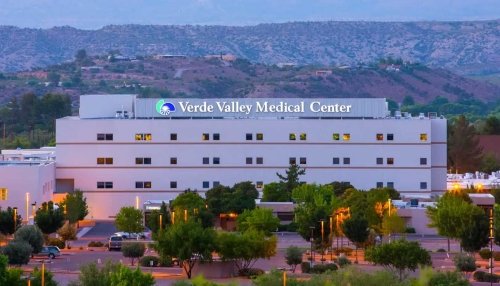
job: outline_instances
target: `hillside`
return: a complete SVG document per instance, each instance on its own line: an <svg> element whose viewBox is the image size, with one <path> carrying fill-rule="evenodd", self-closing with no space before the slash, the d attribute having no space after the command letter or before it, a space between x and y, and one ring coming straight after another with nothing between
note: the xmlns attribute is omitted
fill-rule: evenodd
<svg viewBox="0 0 500 286"><path fill-rule="evenodd" d="M86 49L89 54L97 55L113 50L120 50L122 54L128 56L162 54L179 54L194 57L224 53L230 54L255 62L269 64L285 63L347 66L356 66L360 63L369 63L389 56L411 62L417 62L433 68L447 69L462 75L471 75L500 73L500 20L490 21L462 22L303 22L236 27L224 26L145 26L137 25L107 26L98 30L81 30L68 27L60 27L49 29L24 29L7 26L0 27L0 71L9 72L23 70L60 63L71 59L78 49Z"/></svg>
<svg viewBox="0 0 500 286"><path fill-rule="evenodd" d="M282 67L251 63L247 60L235 59L231 57L193 58L178 57L170 58L149 57L133 59L116 57L110 60L105 56L100 57L85 57L73 62L52 66L46 69L0 75L0 103L6 101L12 96L33 92L39 95L50 93L70 94L76 99L78 95L86 93L137 93L144 97L167 97L171 96L186 97L385 97L401 103L405 96L412 96L417 103L428 103L438 96L446 98L451 102L472 98L487 102L497 101L500 94L500 86L465 78L444 69L433 69L417 64L402 63L397 61L386 61L354 68L347 67L289 66Z"/></svg>

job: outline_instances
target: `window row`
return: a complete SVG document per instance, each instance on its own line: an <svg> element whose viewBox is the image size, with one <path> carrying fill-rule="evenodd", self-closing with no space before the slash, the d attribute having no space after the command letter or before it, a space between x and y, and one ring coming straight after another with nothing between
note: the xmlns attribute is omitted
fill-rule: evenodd
<svg viewBox="0 0 500 286"><path fill-rule="evenodd" d="M387 158L386 159L386 164L389 165L394 165L394 158L390 157L389 157ZM384 158L379 158L381 157L377 158L376 159L376 164L379 165L383 165L384 163Z"/></svg>
<svg viewBox="0 0 500 286"><path fill-rule="evenodd" d="M332 140L337 141L343 140L344 141L350 141L351 137L351 133L332 133ZM152 141L152 133L135 133L135 141ZM301 133L297 135L296 133L289 133L289 140L294 141L298 140L305 141L307 140L307 133ZM113 141L113 133L97 133L97 141ZM426 142L428 139L427 133L420 133L419 137L421 142ZM248 142L254 140L254 133L246 133L245 137ZM384 133L377 133L375 137L377 141L384 141ZM202 133L202 141L209 141L211 136L210 137L210 133ZM394 134L388 132L385 137L387 141L394 141ZM216 141L220 141L220 133L212 133L212 140ZM263 141L263 133L255 133L255 139L259 141ZM177 133L170 133L170 141L177 141Z"/></svg>
<svg viewBox="0 0 500 286"><path fill-rule="evenodd" d="M220 163L220 158L218 157L213 157L212 160L212 164L217 165L221 164ZM210 158L208 157L203 157L202 162L205 166L206 165L210 164Z"/></svg>
<svg viewBox="0 0 500 286"><path fill-rule="evenodd" d="M0 200L7 200L8 198L8 189L6 188L0 188Z"/></svg>
<svg viewBox="0 0 500 286"><path fill-rule="evenodd" d="M387 182L386 186L387 188L391 188L394 189L394 182ZM377 182L376 184L376 188L383 188L384 186L383 182Z"/></svg>
<svg viewBox="0 0 500 286"><path fill-rule="evenodd" d="M103 158L105 157L101 157L97 158L97 164L100 165L112 165L113 163L113 158L109 157Z"/></svg>
<svg viewBox="0 0 500 286"><path fill-rule="evenodd" d="M255 163L259 165L263 164L263 157L256 157L255 159ZM253 162L254 162L252 157L247 157L246 160L246 164L249 165L253 164Z"/></svg>
<svg viewBox="0 0 500 286"><path fill-rule="evenodd" d="M300 157L298 161L299 163L297 164L303 165L307 164L307 158L305 157ZM295 157L290 157L289 160L289 164L292 165L296 165L297 163L297 158Z"/></svg>
<svg viewBox="0 0 500 286"><path fill-rule="evenodd" d="M344 165L350 165L351 161L349 157L344 157L342 161ZM340 163L340 158L338 157L333 157L333 165L339 165Z"/></svg>

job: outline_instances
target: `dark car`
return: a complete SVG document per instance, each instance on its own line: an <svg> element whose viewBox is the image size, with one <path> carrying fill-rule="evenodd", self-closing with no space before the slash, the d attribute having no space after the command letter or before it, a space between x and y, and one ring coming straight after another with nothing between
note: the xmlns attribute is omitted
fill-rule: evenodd
<svg viewBox="0 0 500 286"><path fill-rule="evenodd" d="M119 250L121 249L123 241L123 237L121 236L114 235L110 237L108 243L108 248L110 251L114 249Z"/></svg>
<svg viewBox="0 0 500 286"><path fill-rule="evenodd" d="M61 255L60 249L56 246L44 246L40 252L34 255L35 256L46 256L52 259Z"/></svg>

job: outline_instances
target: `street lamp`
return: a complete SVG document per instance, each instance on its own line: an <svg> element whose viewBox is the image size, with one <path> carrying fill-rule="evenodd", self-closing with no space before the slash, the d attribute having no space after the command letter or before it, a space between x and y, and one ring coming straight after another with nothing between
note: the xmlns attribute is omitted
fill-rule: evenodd
<svg viewBox="0 0 500 286"><path fill-rule="evenodd" d="M314 235L314 231L315 227L314 226L310 226L311 233L310 242L310 251L311 262L310 264L312 268L314 258L313 257L313 245Z"/></svg>
<svg viewBox="0 0 500 286"><path fill-rule="evenodd" d="M490 265L490 274L492 278L493 276L493 269L494 265L493 256L493 242L495 237L494 232L494 223L493 206L491 206L489 210L489 229L490 249L490 257L489 261ZM493 279L490 279L490 285L493 285Z"/></svg>
<svg viewBox="0 0 500 286"><path fill-rule="evenodd" d="M161 232L162 229L162 215L160 212L159 217L159 228Z"/></svg>
<svg viewBox="0 0 500 286"><path fill-rule="evenodd" d="M336 213L336 228L338 232L339 229L339 213ZM340 234L339 232L336 239L337 243L337 251L339 248L339 238Z"/></svg>
<svg viewBox="0 0 500 286"><path fill-rule="evenodd" d="M324 224L325 220L323 219L320 220L321 230L321 260L323 264L324 254Z"/></svg>
<svg viewBox="0 0 500 286"><path fill-rule="evenodd" d="M331 215L329 215L329 227L330 233L329 237L330 255L331 261L333 261L333 216Z"/></svg>
<svg viewBox="0 0 500 286"><path fill-rule="evenodd" d="M172 225L175 224L175 211L172 211L171 214L171 221Z"/></svg>
<svg viewBox="0 0 500 286"><path fill-rule="evenodd" d="M29 219L29 204L30 194L28 191L26 194L26 221L28 225Z"/></svg>
<svg viewBox="0 0 500 286"><path fill-rule="evenodd" d="M14 207L13 210L14 227L14 232L16 231L17 225L17 212L18 208L16 207Z"/></svg>
<svg viewBox="0 0 500 286"><path fill-rule="evenodd" d="M390 220L391 212L391 198L389 198L388 201L388 217ZM391 231L389 226L389 231L388 235L389 243L391 243Z"/></svg>

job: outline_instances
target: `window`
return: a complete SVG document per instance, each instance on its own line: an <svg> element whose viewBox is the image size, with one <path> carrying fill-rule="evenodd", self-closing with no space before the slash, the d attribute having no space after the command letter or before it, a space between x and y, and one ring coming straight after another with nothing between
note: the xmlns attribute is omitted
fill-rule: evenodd
<svg viewBox="0 0 500 286"><path fill-rule="evenodd" d="M383 182L377 182L376 184L376 188L383 188Z"/></svg>
<svg viewBox="0 0 500 286"><path fill-rule="evenodd" d="M390 188L394 189L394 182L387 182L387 187Z"/></svg>
<svg viewBox="0 0 500 286"><path fill-rule="evenodd" d="M350 133L344 133L343 136L343 140L345 141L349 141L351 137Z"/></svg>
<svg viewBox="0 0 500 286"><path fill-rule="evenodd" d="M100 189L109 189L113 188L113 182L97 182L97 188Z"/></svg>
<svg viewBox="0 0 500 286"><path fill-rule="evenodd" d="M249 141L253 140L253 134L251 133L246 133L246 140Z"/></svg>
<svg viewBox="0 0 500 286"><path fill-rule="evenodd" d="M299 163L302 164L307 164L307 160L306 157L300 157Z"/></svg>
<svg viewBox="0 0 500 286"><path fill-rule="evenodd" d="M382 165L383 163L383 158L376 158L376 164L378 165Z"/></svg>
<svg viewBox="0 0 500 286"><path fill-rule="evenodd" d="M296 134L292 133L290 133L289 136L289 140L293 141L296 140Z"/></svg>
<svg viewBox="0 0 500 286"><path fill-rule="evenodd" d="M151 141L152 139L152 134L150 133L139 133L135 134L135 140L138 141Z"/></svg>
<svg viewBox="0 0 500 286"><path fill-rule="evenodd" d="M139 158L135 158L135 162L137 165L141 165L143 164L147 165L151 165L151 158L147 158L137 157Z"/></svg>
<svg viewBox="0 0 500 286"><path fill-rule="evenodd" d="M340 158L336 157L334 157L333 160L333 165L339 165L340 163Z"/></svg>
<svg viewBox="0 0 500 286"><path fill-rule="evenodd" d="M340 134L338 133L333 133L332 138L333 140L338 141L340 140Z"/></svg>
<svg viewBox="0 0 500 286"><path fill-rule="evenodd" d="M394 134L387 134L387 140L389 141L393 141L394 139Z"/></svg>
<svg viewBox="0 0 500 286"><path fill-rule="evenodd" d="M420 136L420 141L427 141L427 133L421 133Z"/></svg>
<svg viewBox="0 0 500 286"><path fill-rule="evenodd" d="M209 188L209 182L207 181L203 181L202 186L202 188Z"/></svg>
<svg viewBox="0 0 500 286"><path fill-rule="evenodd" d="M145 158L144 159L144 164L149 165L151 165L152 160L150 159L152 158L147 157Z"/></svg>
<svg viewBox="0 0 500 286"><path fill-rule="evenodd" d="M213 136L213 140L217 140L216 141L220 140L220 134L218 133L214 133Z"/></svg>
<svg viewBox="0 0 500 286"><path fill-rule="evenodd" d="M307 140L307 134L305 133L301 133L300 136L300 140L304 141Z"/></svg>
<svg viewBox="0 0 500 286"><path fill-rule="evenodd" d="M247 165L252 164L253 164L253 158L251 157L247 157L246 159L246 163Z"/></svg>
<svg viewBox="0 0 500 286"><path fill-rule="evenodd" d="M262 189L263 187L263 182L261 181L257 181L256 184L256 188L258 189Z"/></svg>
<svg viewBox="0 0 500 286"><path fill-rule="evenodd" d="M108 165L112 165L113 163L113 158L106 158L100 157L98 158L97 159L97 164L100 165L104 165L104 164Z"/></svg>
<svg viewBox="0 0 500 286"><path fill-rule="evenodd" d="M170 136L170 140L175 141L177 140L177 133L171 133Z"/></svg>
<svg viewBox="0 0 500 286"><path fill-rule="evenodd" d="M263 157L257 157L256 160L256 164L262 165L263 163Z"/></svg>
<svg viewBox="0 0 500 286"><path fill-rule="evenodd" d="M420 189L427 189L427 182L420 182Z"/></svg>
<svg viewBox="0 0 500 286"><path fill-rule="evenodd" d="M0 200L7 200L8 198L8 189L6 188L0 188Z"/></svg>
<svg viewBox="0 0 500 286"><path fill-rule="evenodd" d="M112 141L113 139L113 134L111 133L103 134L105 133L101 133L97 134L97 140L100 141Z"/></svg>
<svg viewBox="0 0 500 286"><path fill-rule="evenodd" d="M384 135L380 133L377 133L376 136L376 140L378 141L382 141L384 139Z"/></svg>
<svg viewBox="0 0 500 286"><path fill-rule="evenodd" d="M208 141L210 137L208 133L203 133L202 136L202 140L204 141Z"/></svg>
<svg viewBox="0 0 500 286"><path fill-rule="evenodd" d="M420 165L427 165L427 158L420 158Z"/></svg>
<svg viewBox="0 0 500 286"><path fill-rule="evenodd" d="M177 163L177 158L175 157L171 157L170 160L170 164L172 165L176 165Z"/></svg>
<svg viewBox="0 0 500 286"><path fill-rule="evenodd" d="M170 184L170 188L172 189L176 189L177 187L177 182L175 181L171 181Z"/></svg>
<svg viewBox="0 0 500 286"><path fill-rule="evenodd" d="M290 157L289 160L289 164L291 165L295 165L296 163L296 158L292 157Z"/></svg>
<svg viewBox="0 0 500 286"><path fill-rule="evenodd" d="M258 133L256 134L256 138L258 141L262 141L263 139L263 133Z"/></svg>
<svg viewBox="0 0 500 286"><path fill-rule="evenodd" d="M209 157L203 157L203 164L205 165L209 164L209 160L210 162Z"/></svg>
<svg viewBox="0 0 500 286"><path fill-rule="evenodd" d="M135 183L135 187L140 189L145 188L146 188L150 189L151 187L151 182L147 181L149 182L142 182L140 181Z"/></svg>
<svg viewBox="0 0 500 286"><path fill-rule="evenodd" d="M387 162L388 165L393 165L394 163L394 158L387 158L386 162Z"/></svg>
<svg viewBox="0 0 500 286"><path fill-rule="evenodd" d="M213 187L216 187L220 185L220 182L218 181L214 181L213 183Z"/></svg>
<svg viewBox="0 0 500 286"><path fill-rule="evenodd" d="M218 157L214 157L213 160L213 164L217 165L220 164L220 158Z"/></svg>
<svg viewBox="0 0 500 286"><path fill-rule="evenodd" d="M350 158L348 157L344 157L343 160L343 164L348 165L350 164Z"/></svg>

